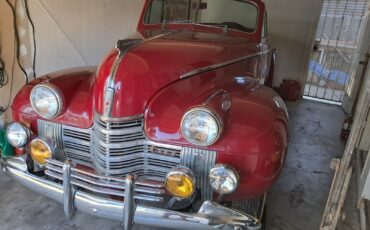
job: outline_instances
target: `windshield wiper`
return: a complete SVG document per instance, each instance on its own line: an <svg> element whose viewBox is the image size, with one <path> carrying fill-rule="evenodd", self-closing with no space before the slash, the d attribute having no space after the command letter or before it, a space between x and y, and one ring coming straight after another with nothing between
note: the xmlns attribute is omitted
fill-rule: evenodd
<svg viewBox="0 0 370 230"><path fill-rule="evenodd" d="M224 33L228 33L229 27L230 26L222 23L197 23L197 24L209 26L219 27L223 28Z"/></svg>
<svg viewBox="0 0 370 230"><path fill-rule="evenodd" d="M166 20L168 21L164 20L163 19L161 26L163 30L165 28L167 24L180 24L193 23L193 20Z"/></svg>

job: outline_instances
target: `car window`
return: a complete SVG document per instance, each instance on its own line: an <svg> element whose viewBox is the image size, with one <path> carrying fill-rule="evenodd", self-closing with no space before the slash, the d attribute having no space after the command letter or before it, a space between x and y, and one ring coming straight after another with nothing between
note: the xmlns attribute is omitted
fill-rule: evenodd
<svg viewBox="0 0 370 230"><path fill-rule="evenodd" d="M262 37L264 38L268 36L268 20L267 11L265 11L264 18Z"/></svg>
<svg viewBox="0 0 370 230"><path fill-rule="evenodd" d="M145 16L145 24L152 24L175 23L192 23L203 24L213 26L225 27L232 29L249 32L255 31L258 17L258 7L254 4L239 0L153 0L148 9Z"/></svg>

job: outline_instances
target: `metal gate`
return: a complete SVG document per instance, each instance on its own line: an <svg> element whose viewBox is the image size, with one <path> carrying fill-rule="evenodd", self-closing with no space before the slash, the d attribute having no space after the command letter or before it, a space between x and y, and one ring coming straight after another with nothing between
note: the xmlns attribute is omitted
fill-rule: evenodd
<svg viewBox="0 0 370 230"><path fill-rule="evenodd" d="M346 91L350 84L351 78L354 68L354 61L358 52L358 41L360 29L363 23L369 4L369 0L325 0L323 7L319 24L316 35L314 49L310 60L307 81L305 87L304 94L305 98L314 99L330 103L341 104Z"/></svg>

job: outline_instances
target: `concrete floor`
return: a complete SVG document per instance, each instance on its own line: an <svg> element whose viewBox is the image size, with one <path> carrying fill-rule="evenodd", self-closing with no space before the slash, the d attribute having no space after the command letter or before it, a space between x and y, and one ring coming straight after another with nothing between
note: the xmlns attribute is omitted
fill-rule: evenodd
<svg viewBox="0 0 370 230"><path fill-rule="evenodd" d="M339 107L307 101L288 104L291 117L291 140L287 162L280 179L270 192L268 200L267 230L312 230L319 229L321 218L325 205L333 174L329 167L332 158L340 158L345 145L339 141L339 135L344 118L344 114ZM15 183L0 173L0 229L27 230L66 229L70 230L75 229L97 230L106 229L121 229L120 223L94 217L79 212L71 221L65 219L61 205L43 197ZM345 230L358 229L358 217L356 213L353 200L357 191L352 187L346 209L347 217L345 221L341 223L339 229ZM149 227L136 226L135 229L153 229Z"/></svg>

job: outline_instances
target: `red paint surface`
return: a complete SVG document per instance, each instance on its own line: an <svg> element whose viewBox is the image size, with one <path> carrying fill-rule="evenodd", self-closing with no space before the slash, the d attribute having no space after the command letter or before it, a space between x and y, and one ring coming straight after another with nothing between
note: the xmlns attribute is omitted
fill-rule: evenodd
<svg viewBox="0 0 370 230"><path fill-rule="evenodd" d="M252 34L234 31L224 34L221 29L202 26L178 24L169 24L163 32L158 25L143 25L141 16L137 30L145 37L171 32L165 36L146 42L128 52L119 66L114 83L115 92L112 117L123 117L141 114L145 114L145 131L149 139L162 143L184 146L195 147L185 141L180 131L181 118L186 111L194 106L205 105L218 112L224 123L224 131L219 141L207 148L218 151L217 163L229 164L237 169L241 177L241 182L237 191L225 199L237 200L257 197L266 192L278 177L284 162L288 139L288 118L284 110L274 101L278 96L274 91L259 84L264 84L270 68L271 53L184 79L180 79L181 75L193 70L266 50L270 45L261 43L261 36L264 4L258 1L253 1L260 6L260 14L257 32ZM32 82L21 90L16 97L13 104L13 119L31 126L32 131L36 132L36 121L40 118L33 110L29 100L29 93L35 85L43 81L52 83L63 92L66 104L61 116L51 121L81 128L91 128L94 111L102 113L104 106L104 90L113 63L117 56L117 51L113 50L108 54L95 73L94 68L77 69L50 74ZM232 107L227 111L222 111L221 104L223 99L218 96L209 100L211 95L220 90L226 91ZM236 84L236 76L245 76L249 79L246 85Z"/></svg>

